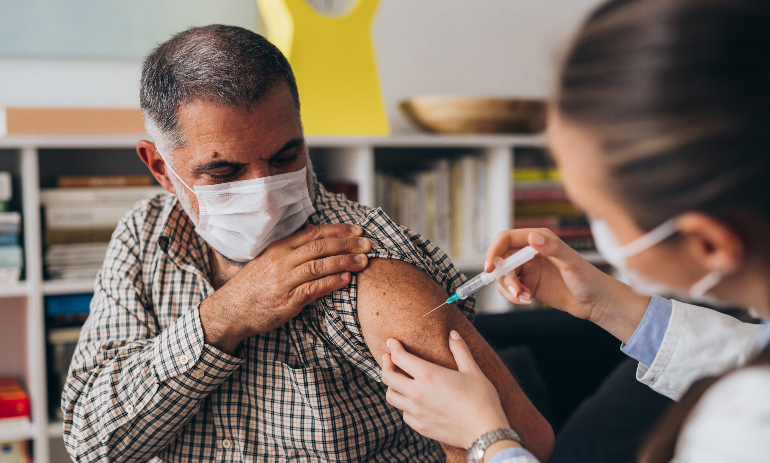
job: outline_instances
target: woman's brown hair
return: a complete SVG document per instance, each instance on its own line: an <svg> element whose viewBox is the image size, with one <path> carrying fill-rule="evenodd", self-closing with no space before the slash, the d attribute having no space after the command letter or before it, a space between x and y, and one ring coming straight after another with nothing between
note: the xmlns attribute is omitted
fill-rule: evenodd
<svg viewBox="0 0 770 463"><path fill-rule="evenodd" d="M557 107L563 117L589 130L601 142L610 186L628 208L640 227L648 230L685 211L695 210L719 216L738 209L770 218L770 2L766 0L611 0L594 11L580 30L564 63L557 92Z"/></svg>
<svg viewBox="0 0 770 463"><path fill-rule="evenodd" d="M698 211L727 221L748 215L770 222L770 0L611 0L596 9L581 28L563 65L555 104L562 117L588 130L600 142L610 190L630 212L641 228L648 230L686 211ZM643 463L669 462L673 457L679 433L698 400L718 378L708 378L697 383L664 416L639 454ZM765 350L754 363L770 364L770 350Z"/></svg>

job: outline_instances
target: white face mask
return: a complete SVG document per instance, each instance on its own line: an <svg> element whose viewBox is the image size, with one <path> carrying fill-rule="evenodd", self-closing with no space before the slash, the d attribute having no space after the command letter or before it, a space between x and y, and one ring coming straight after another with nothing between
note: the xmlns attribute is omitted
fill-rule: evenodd
<svg viewBox="0 0 770 463"><path fill-rule="evenodd" d="M725 275L719 270L713 270L695 284L684 294L678 290L659 283L652 282L630 269L626 263L626 259L642 252L660 243L677 232L676 218L672 218L659 226L630 243L623 246L618 244L604 219L590 219L591 228L597 250L606 261L628 277L630 285L639 291L648 294L681 295L691 300L707 300L706 293L715 287Z"/></svg>
<svg viewBox="0 0 770 463"><path fill-rule="evenodd" d="M248 262L261 253L269 244L289 236L302 226L310 215L315 211L308 193L306 172L307 167L295 172L260 178L214 185L196 186L194 190L187 185L171 167L169 162L162 155L167 167L198 199L199 214L197 218L191 217L196 226L196 232L218 252L229 259L239 262Z"/></svg>

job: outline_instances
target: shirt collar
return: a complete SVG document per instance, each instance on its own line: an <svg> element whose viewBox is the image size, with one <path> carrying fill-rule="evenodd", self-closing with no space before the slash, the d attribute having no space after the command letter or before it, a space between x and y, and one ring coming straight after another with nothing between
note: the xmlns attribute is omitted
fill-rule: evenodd
<svg viewBox="0 0 770 463"><path fill-rule="evenodd" d="M209 274L209 262L208 245L195 231L195 225L182 207L177 197L173 196L172 200L167 204L163 213L165 217L157 242L162 251L177 265L200 274L208 279Z"/></svg>

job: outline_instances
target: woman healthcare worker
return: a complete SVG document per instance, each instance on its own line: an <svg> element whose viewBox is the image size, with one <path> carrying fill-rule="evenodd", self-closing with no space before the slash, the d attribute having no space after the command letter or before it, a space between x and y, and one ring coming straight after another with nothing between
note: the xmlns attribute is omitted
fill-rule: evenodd
<svg viewBox="0 0 770 463"><path fill-rule="evenodd" d="M608 262L627 272L634 285L655 294L681 294L687 300L708 299L745 308L765 320L770 319L770 3L766 0L611 0L594 11L580 30L565 61L549 117L549 141L569 197L589 215L597 247ZM666 413L640 452L642 462L770 462L770 333L761 325L744 324L716 311L654 296L644 296L595 268L548 230L521 229L499 233L487 254L487 272L495 255L504 257L529 244L539 252L538 257L498 281L500 293L513 303L527 303L533 297L579 318L591 320L621 340L625 352L639 361L637 379L678 402ZM510 428L493 385L485 378L462 339L452 331L449 341L459 372L434 365L409 354L397 340L390 338L383 362L388 402L404 411L404 422L429 438L469 450L469 461L504 463L535 462Z"/></svg>

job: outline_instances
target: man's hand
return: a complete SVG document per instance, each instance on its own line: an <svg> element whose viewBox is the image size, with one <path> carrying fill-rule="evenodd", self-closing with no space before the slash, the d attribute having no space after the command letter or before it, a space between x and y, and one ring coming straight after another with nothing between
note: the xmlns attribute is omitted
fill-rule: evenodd
<svg viewBox="0 0 770 463"><path fill-rule="evenodd" d="M361 226L345 224L332 225L311 226L289 237L273 243L205 301L200 305L200 316L206 343L230 354L234 353L240 342L245 338L276 329L298 314L305 305L335 290L345 287L351 280L351 272L362 271L369 262L365 254L371 247L369 240L361 237L363 232Z"/></svg>

